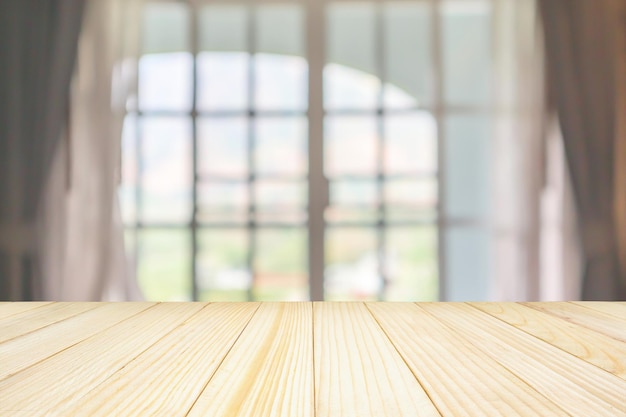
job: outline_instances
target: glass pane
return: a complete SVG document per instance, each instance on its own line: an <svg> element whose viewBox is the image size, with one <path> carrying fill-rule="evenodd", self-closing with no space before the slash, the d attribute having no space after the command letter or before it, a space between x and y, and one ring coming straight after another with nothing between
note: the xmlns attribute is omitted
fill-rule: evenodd
<svg viewBox="0 0 626 417"><path fill-rule="evenodd" d="M436 180L432 179L411 179L389 180L385 181L384 188L385 201L387 205L394 206L402 206L410 208L414 210L426 210L435 208L437 201L437 193Z"/></svg>
<svg viewBox="0 0 626 417"><path fill-rule="evenodd" d="M198 56L198 109L203 110L243 110L248 108L248 100L250 55L247 51L247 27L248 12L245 6L212 5L201 8L199 18L199 40L200 52Z"/></svg>
<svg viewBox="0 0 626 417"><path fill-rule="evenodd" d="M388 83L385 87L385 107L390 108L398 108L418 105L427 105L432 103L433 88L434 82L431 43L431 6L429 2L423 1L414 3L402 2L385 3L384 8L385 45L386 73Z"/></svg>
<svg viewBox="0 0 626 417"><path fill-rule="evenodd" d="M189 11L187 7L181 4L171 3L150 3L145 6L143 28L143 55L139 61L139 106L143 111L158 110L168 110L187 111L191 109L192 102L193 60L191 54L187 52L189 45L188 35L189 31Z"/></svg>
<svg viewBox="0 0 626 417"><path fill-rule="evenodd" d="M238 110L242 111L248 108L249 73L249 65L250 55L246 52L201 52L198 56L198 107L200 111L217 111Z"/></svg>
<svg viewBox="0 0 626 417"><path fill-rule="evenodd" d="M118 189L118 196L120 203L122 216L122 220L125 225L131 225L135 223L137 219L136 206L136 191L138 183L138 172L136 146L137 144L137 121L135 115L127 115L124 120L122 135L121 151L122 162L121 183Z"/></svg>
<svg viewBox="0 0 626 417"><path fill-rule="evenodd" d="M170 110L175 111L190 111L192 103L192 56L185 52L176 52L141 56L139 63L139 104L141 110L146 111Z"/></svg>
<svg viewBox="0 0 626 417"><path fill-rule="evenodd" d="M188 50L189 46L189 29L190 17L189 8L184 4L172 2L167 3L163 2L158 3L152 2L144 5L142 30L143 28L142 50L144 54L155 54L184 51Z"/></svg>
<svg viewBox="0 0 626 417"><path fill-rule="evenodd" d="M443 16L443 48L444 82L445 99L450 104L488 104L491 93L491 9L491 0L443 0L442 8Z"/></svg>
<svg viewBox="0 0 626 417"><path fill-rule="evenodd" d="M307 106L307 75L308 67L304 55L304 32L305 26L304 15L301 7L296 5L280 4L259 6L257 15L258 19L256 37L257 42L256 49L259 53L255 57L255 69L257 77L255 99L255 105L258 110L305 110Z"/></svg>
<svg viewBox="0 0 626 417"><path fill-rule="evenodd" d="M477 227L462 227L450 227L446 232L445 242L446 248L446 301L490 301L490 238L487 230Z"/></svg>
<svg viewBox="0 0 626 417"><path fill-rule="evenodd" d="M255 220L260 226L287 225L300 225L306 224L308 217L308 213L306 210L274 211L265 211L261 210L256 212Z"/></svg>
<svg viewBox="0 0 626 417"><path fill-rule="evenodd" d="M272 175L295 176L305 176L308 170L307 149L307 120L303 117L271 118L266 117L256 119L256 172L259 176Z"/></svg>
<svg viewBox="0 0 626 417"><path fill-rule="evenodd" d="M182 230L149 229L140 231L139 236L138 283L146 301L191 301L191 286L190 265L191 261L190 250L190 239L189 232Z"/></svg>
<svg viewBox="0 0 626 417"><path fill-rule="evenodd" d="M241 223L246 221L248 216L249 196L249 187L247 182L224 182L208 181L199 184L198 193L199 204L198 217L204 222L216 223L223 222L228 222Z"/></svg>
<svg viewBox="0 0 626 417"><path fill-rule="evenodd" d="M306 222L308 214L306 210L308 197L307 192L307 183L303 181L269 180L260 180L255 183L256 203L257 214L256 218L257 222L262 223L301 224Z"/></svg>
<svg viewBox="0 0 626 417"><path fill-rule="evenodd" d="M303 301L309 299L308 272L308 254L307 243L308 235L305 229L301 228L291 229L261 229L256 232L256 250L254 262L255 277L254 286L254 296L256 300L271 301Z"/></svg>
<svg viewBox="0 0 626 417"><path fill-rule="evenodd" d="M334 206L366 206L373 207L377 205L379 200L377 196L378 192L377 182L374 180L337 180L330 183L330 204Z"/></svg>
<svg viewBox="0 0 626 417"><path fill-rule="evenodd" d="M433 116L426 112L417 112L409 114L395 115L386 116L385 121L385 170L388 174L436 173L437 168L437 131L436 122Z"/></svg>
<svg viewBox="0 0 626 417"><path fill-rule="evenodd" d="M200 207L197 217L198 221L203 225L219 226L226 225L234 225L241 226L248 223L249 216L247 211L208 210L204 211Z"/></svg>
<svg viewBox="0 0 626 417"><path fill-rule="evenodd" d="M307 192L306 184L301 181L287 181L261 180L255 183L256 205L259 210L275 211L301 209L306 208Z"/></svg>
<svg viewBox="0 0 626 417"><path fill-rule="evenodd" d="M377 106L380 89L380 84L377 74L377 67L375 51L376 40L375 35L375 5L371 3L330 3L327 9L327 64L324 71L324 92L325 108L330 109L372 109Z"/></svg>
<svg viewBox="0 0 626 417"><path fill-rule="evenodd" d="M268 110L299 111L305 111L308 105L307 100L308 67L305 58L261 53L255 55L256 84L255 101L256 109L261 111Z"/></svg>
<svg viewBox="0 0 626 417"><path fill-rule="evenodd" d="M230 118L198 118L198 149L199 153L198 162L200 175L241 179L247 178L248 174L248 120L243 117L234 117Z"/></svg>
<svg viewBox="0 0 626 417"><path fill-rule="evenodd" d="M247 7L242 5L210 5L201 7L199 14L199 48L201 51L244 52L248 51L247 44L247 24L249 16Z"/></svg>
<svg viewBox="0 0 626 417"><path fill-rule="evenodd" d="M388 282L384 297L386 301L438 301L438 268L437 245L437 231L435 225L426 227L414 227L390 228L386 230L386 266Z"/></svg>
<svg viewBox="0 0 626 417"><path fill-rule="evenodd" d="M489 212L490 184L490 169L491 157L490 153L491 135L491 128L489 118L482 116L449 116L446 121L446 133L447 137L445 157L446 182L445 195L445 210L449 216L460 218L479 218L488 216Z"/></svg>
<svg viewBox="0 0 626 417"><path fill-rule="evenodd" d="M332 206L326 208L324 216L327 223L336 224L359 224L376 225L379 219L379 212L377 208L344 207Z"/></svg>
<svg viewBox="0 0 626 417"><path fill-rule="evenodd" d="M200 301L247 301L248 291L252 283L252 279L248 264L249 243L248 232L243 229L212 229L200 231L198 235L197 280Z"/></svg>
<svg viewBox="0 0 626 417"><path fill-rule="evenodd" d="M290 4L273 4L271 5L262 5L257 8L256 45L257 51L267 53L285 55L304 56L304 29L305 25L304 14L301 6Z"/></svg>
<svg viewBox="0 0 626 417"><path fill-rule="evenodd" d="M379 272L376 232L375 228L328 228L326 232L326 263L324 288L326 301L337 301L341 300L348 301L375 300L381 287L382 282Z"/></svg>
<svg viewBox="0 0 626 417"><path fill-rule="evenodd" d="M337 64L327 64L324 70L324 94L325 108L328 110L352 110L375 109L377 102L377 98L380 88L379 84L379 79L374 76L367 73Z"/></svg>
<svg viewBox="0 0 626 417"><path fill-rule="evenodd" d="M437 212L436 207L425 207L418 210L405 206L390 206L385 209L385 219L389 224L410 223L417 223L422 224L429 223L433 223L437 221Z"/></svg>
<svg viewBox="0 0 626 417"><path fill-rule="evenodd" d="M143 223L155 222L186 223L190 221L191 217L192 167L191 137L191 124L188 118L162 117L143 117L142 122L142 199L143 209L141 214Z"/></svg>
<svg viewBox="0 0 626 417"><path fill-rule="evenodd" d="M257 222L264 223L301 224L305 222L307 217L306 207L307 195L307 186L305 182L301 181L285 181L261 180L255 183L256 204L257 214L256 218Z"/></svg>
<svg viewBox="0 0 626 417"><path fill-rule="evenodd" d="M325 120L325 173L329 178L344 175L376 176L377 172L377 160L378 138L376 126L376 118L372 116L327 116Z"/></svg>

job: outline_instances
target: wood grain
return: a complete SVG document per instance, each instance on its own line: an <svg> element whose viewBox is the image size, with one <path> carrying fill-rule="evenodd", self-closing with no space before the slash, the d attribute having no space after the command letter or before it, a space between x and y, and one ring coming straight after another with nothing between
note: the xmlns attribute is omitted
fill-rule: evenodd
<svg viewBox="0 0 626 417"><path fill-rule="evenodd" d="M202 390L258 307L258 304L235 303L209 305L191 317L141 354L119 371L68 408L59 410L62 415L112 416L117 415L142 415L185 416Z"/></svg>
<svg viewBox="0 0 626 417"><path fill-rule="evenodd" d="M588 308L623 319L626 319L626 302L604 302L597 301L593 302L573 302L575 304Z"/></svg>
<svg viewBox="0 0 626 417"><path fill-rule="evenodd" d="M484 353L474 348L465 340L460 340L457 333L414 304L369 303L368 307L396 347L412 371L424 387L431 399L443 416L568 416L563 410L531 388L523 381L497 362L493 361ZM483 381L479 385L475 381Z"/></svg>
<svg viewBox="0 0 626 417"><path fill-rule="evenodd" d="M626 380L626 344L605 335L554 316L517 303L471 303L471 305L520 329L587 362L591 363Z"/></svg>
<svg viewBox="0 0 626 417"><path fill-rule="evenodd" d="M626 381L595 366L579 359L549 344L542 341L466 304L458 303L424 304L419 306L432 314L464 337L476 348L481 350L522 379L533 388L574 416L613 417L626 414Z"/></svg>
<svg viewBox="0 0 626 417"><path fill-rule="evenodd" d="M7 415L14 412L37 412L43 414L69 406L124 367L128 363L161 338L201 309L203 305L192 303L173 303L171 304L158 304L122 322L117 326L107 329L20 372L0 381L0 415Z"/></svg>
<svg viewBox="0 0 626 417"><path fill-rule="evenodd" d="M96 308L97 304L91 303L53 303L49 305L15 314L0 321L0 343L42 328L54 323L61 321L89 310Z"/></svg>
<svg viewBox="0 0 626 417"><path fill-rule="evenodd" d="M36 332L31 332L0 344L0 380L18 372L82 341L154 305L154 303L122 303L118 304L105 303L101 304L94 304L94 308L43 328Z"/></svg>
<svg viewBox="0 0 626 417"><path fill-rule="evenodd" d="M47 305L51 304L51 302L0 302L0 320L15 314L41 307Z"/></svg>
<svg viewBox="0 0 626 417"><path fill-rule="evenodd" d="M308 417L314 415L313 392L312 312L310 303L264 303L260 307L195 403L188 416L249 416L253 415L266 416L295 416Z"/></svg>
<svg viewBox="0 0 626 417"><path fill-rule="evenodd" d="M315 374L316 408L318 417L351 415L349 416L435 416L440 415L421 386L363 303L314 303L315 342Z"/></svg>
<svg viewBox="0 0 626 417"><path fill-rule="evenodd" d="M0 303L0 416L240 416L355 417L442 416L446 417L535 416L626 417L626 320L622 315L625 303L299 303Z"/></svg>
<svg viewBox="0 0 626 417"><path fill-rule="evenodd" d="M551 303L525 303L523 304L536 309L562 318L566 320L588 328L619 340L626 342L626 318L624 319L576 304L567 302L553 302Z"/></svg>

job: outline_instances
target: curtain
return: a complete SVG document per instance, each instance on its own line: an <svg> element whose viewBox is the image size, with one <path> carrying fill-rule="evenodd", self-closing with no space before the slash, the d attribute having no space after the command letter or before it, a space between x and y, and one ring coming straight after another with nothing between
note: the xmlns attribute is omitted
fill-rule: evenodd
<svg viewBox="0 0 626 417"><path fill-rule="evenodd" d="M0 3L0 201L0 300L30 300L41 297L42 280L41 269L35 251L37 230L36 215L41 206L43 189L61 133L62 127L66 121L70 81L75 59L76 47L81 25L83 6L83 0L51 0L43 2L34 0L5 0Z"/></svg>
<svg viewBox="0 0 626 417"><path fill-rule="evenodd" d="M501 0L494 3L495 12L494 61L495 75L493 165L493 209L492 228L494 280L492 300L513 301L535 300L539 298L541 275L540 266L541 202L544 185L544 153L543 142L545 95L542 41L536 3L530 0Z"/></svg>
<svg viewBox="0 0 626 417"><path fill-rule="evenodd" d="M117 194L121 151L120 146L126 101L133 99L135 77L134 40L139 38L136 33L139 9L139 1L117 0L91 0L87 3L72 88L69 125L63 140L57 149L52 173L47 184L45 208L42 212L41 221L43 232L39 247L46 275L42 298L56 300L121 301L141 298L126 262L123 231Z"/></svg>
<svg viewBox="0 0 626 417"><path fill-rule="evenodd" d="M617 35L616 40L617 69L616 74L616 93L617 97L616 108L617 123L616 128L616 141L614 154L615 167L614 196L615 200L613 214L615 218L615 230L617 234L617 242L619 263L622 279L622 300L626 299L626 183L626 68L626 2L621 1L616 4Z"/></svg>
<svg viewBox="0 0 626 417"><path fill-rule="evenodd" d="M542 192L541 200L540 283L540 301L556 301L579 300L581 295L582 262L580 242L580 235L577 225L577 215L572 190L571 181L564 151L562 135L559 126L558 119L553 112L548 112L545 128L545 182Z"/></svg>
<svg viewBox="0 0 626 417"><path fill-rule="evenodd" d="M588 300L626 300L625 236L626 230L623 189L626 185L624 168L623 126L624 109L623 105L624 83L624 29L623 2L616 0L540 0L545 36L546 54L551 100L558 115L577 208L584 264L582 298Z"/></svg>
<svg viewBox="0 0 626 417"><path fill-rule="evenodd" d="M495 129L493 147L493 191L492 230L494 279L492 299L499 301L580 300L580 252L576 211L572 196L569 173L565 163L561 133L553 113L547 104L544 36L537 0L500 0L494 3L494 48L495 87L494 104Z"/></svg>

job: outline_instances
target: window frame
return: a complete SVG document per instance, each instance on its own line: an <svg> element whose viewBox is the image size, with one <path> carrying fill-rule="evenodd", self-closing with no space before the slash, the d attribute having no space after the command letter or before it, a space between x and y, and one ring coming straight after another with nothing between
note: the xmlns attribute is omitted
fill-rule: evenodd
<svg viewBox="0 0 626 417"><path fill-rule="evenodd" d="M147 0L146 3L171 3L186 4L189 9L189 53L193 56L192 107L189 112L167 111L143 111L138 108L126 112L136 116L135 153L139 182L135 190L135 224L125 224L125 230L134 232L134 259L141 261L139 232L148 229L172 229L189 230L191 239L190 254L191 300L199 300L197 277L198 235L200 229L213 227L198 222L198 118L207 112L198 112L197 101L199 37L198 10L201 5L224 4L224 0ZM227 4L249 6L252 15L257 4L301 4L304 12L305 55L308 65L308 108L302 113L308 121L308 220L305 225L308 235L309 297L313 301L324 301L325 249L325 231L329 226L324 217L324 211L329 204L329 181L324 174L324 118L330 114L341 114L341 111L329 111L324 108L323 74L326 63L326 6L339 0L237 0ZM437 268L439 300L448 299L446 258L447 260L446 233L453 226L489 227L488 219L455 218L446 213L446 119L449 115L466 114L492 115L494 109L489 105L458 106L446 104L444 97L445 89L443 77L442 5L445 0L366 0L381 10L383 3L423 3L428 5L431 16L431 43L433 86L433 99L430 105L421 105L405 110L387 110L383 103L384 86L386 81L384 47L384 18L381 12L376 14L376 44L377 62L381 85L377 108L374 112L367 110L353 114L376 114L379 142L385 141L384 120L386 115L412 111L425 111L433 115L436 125L437 168L434 174L437 186L436 219L432 222L410 224L415 225L423 224L436 225L437 234ZM141 118L153 115L190 117L192 125L192 215L189 224L143 223L139 218L143 205L141 192L142 150ZM386 222L381 220L366 227L376 227L378 239L378 256L379 274L384 280L378 296L382 301L386 283L384 254ZM251 235L248 262L253 278L247 298L253 301L255 239L256 223L250 221L246 227ZM249 18L247 24L249 52L255 54L254 18ZM249 93L247 119L252 122L259 114L252 109L253 93ZM263 228L295 227L290 225L263 223ZM253 123L249 123L249 147L254 140ZM249 70L249 90L254 91L253 70ZM377 179L379 198L383 193L381 174ZM340 0L343 3L363 3L363 0ZM380 165L384 156L380 151L378 157ZM138 98L138 82L134 93ZM384 207L384 198L379 199Z"/></svg>

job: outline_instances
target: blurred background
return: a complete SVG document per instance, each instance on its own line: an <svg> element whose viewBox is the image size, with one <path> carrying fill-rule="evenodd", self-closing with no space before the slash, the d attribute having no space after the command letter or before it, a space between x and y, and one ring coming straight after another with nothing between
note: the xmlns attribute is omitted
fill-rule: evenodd
<svg viewBox="0 0 626 417"><path fill-rule="evenodd" d="M350 300L417 301L626 299L626 14L625 4L612 0L514 0L58 0L45 2L7 0L0 5L0 300L300 301L305 300Z"/></svg>

